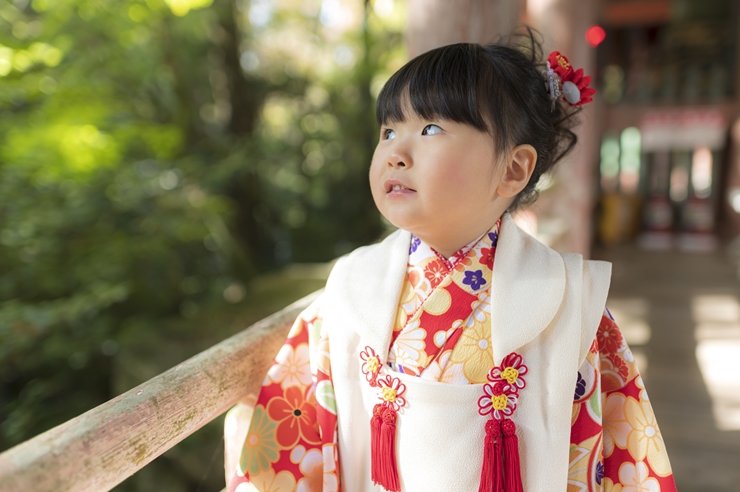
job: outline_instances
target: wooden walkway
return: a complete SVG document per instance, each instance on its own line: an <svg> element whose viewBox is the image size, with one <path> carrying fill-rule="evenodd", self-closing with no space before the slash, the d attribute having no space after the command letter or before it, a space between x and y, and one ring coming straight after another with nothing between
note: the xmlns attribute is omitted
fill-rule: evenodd
<svg viewBox="0 0 740 492"><path fill-rule="evenodd" d="M614 272L609 305L640 363L646 386L666 443L679 492L740 492L740 286L736 267L723 253L709 254L695 254L674 252L648 252L628 247L596 251L593 257L613 262Z"/></svg>

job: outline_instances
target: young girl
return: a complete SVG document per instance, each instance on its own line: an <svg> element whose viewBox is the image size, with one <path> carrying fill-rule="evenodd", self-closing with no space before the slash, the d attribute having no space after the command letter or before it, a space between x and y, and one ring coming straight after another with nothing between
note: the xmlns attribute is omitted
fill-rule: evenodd
<svg viewBox="0 0 740 492"><path fill-rule="evenodd" d="M297 319L265 380L229 491L492 491L672 491L676 489L662 438L632 354L605 306L610 277L610 265L553 251L519 229L508 213L535 198L538 179L575 146L574 114L594 93L587 78L556 51L540 65L538 44L533 41L527 55L515 45L454 44L418 56L393 75L380 94L376 109L381 132L370 170L370 185L377 208L398 230L381 243L359 249L337 261L322 295Z"/></svg>

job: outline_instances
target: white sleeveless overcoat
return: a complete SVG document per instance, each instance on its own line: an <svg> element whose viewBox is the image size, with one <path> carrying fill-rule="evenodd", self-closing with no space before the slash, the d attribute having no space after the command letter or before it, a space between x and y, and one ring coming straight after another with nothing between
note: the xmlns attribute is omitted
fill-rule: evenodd
<svg viewBox="0 0 740 492"><path fill-rule="evenodd" d="M502 219L492 278L491 293L491 345L496 365L510 352L520 353L529 369L513 418L518 430L524 491L565 491L567 487L571 417L577 372L594 339L606 301L611 271L610 263L583 260L580 255L559 254L523 232L506 213ZM337 403L340 476L343 491L350 492L379 491L370 479L370 420L372 407L380 401L361 373L360 351L370 345L385 362L407 265L410 233L399 230L379 244L358 249L337 262L326 285L323 322L329 333L332 377ZM478 414L477 400L483 393L481 384L453 385L395 373L405 383L407 404L398 416L396 447L402 492L477 492L481 471L486 418ZM392 372L385 365L382 374Z"/></svg>

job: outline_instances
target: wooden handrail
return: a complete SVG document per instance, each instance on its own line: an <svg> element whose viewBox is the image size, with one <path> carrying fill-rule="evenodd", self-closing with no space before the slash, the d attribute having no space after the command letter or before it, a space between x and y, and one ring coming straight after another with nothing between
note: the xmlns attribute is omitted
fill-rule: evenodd
<svg viewBox="0 0 740 492"><path fill-rule="evenodd" d="M108 491L210 421L217 417L250 393L257 393L266 373L297 315L319 295L320 291L306 297L235 335L123 394L67 422L0 454L0 492L62 492L66 491L85 492Z"/></svg>

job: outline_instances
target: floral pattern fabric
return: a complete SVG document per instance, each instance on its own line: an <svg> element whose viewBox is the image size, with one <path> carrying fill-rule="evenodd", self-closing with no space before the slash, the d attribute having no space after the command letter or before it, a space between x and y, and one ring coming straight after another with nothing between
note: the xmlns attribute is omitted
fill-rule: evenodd
<svg viewBox="0 0 740 492"><path fill-rule="evenodd" d="M676 490L665 445L634 357L615 322L607 311L602 318L594 341L577 375L572 416L568 491L638 491L663 492Z"/></svg>
<svg viewBox="0 0 740 492"><path fill-rule="evenodd" d="M486 375L493 365L493 355L489 347L490 329L490 289L494 254L497 242L499 221L492 229L447 260L422 242L411 241L416 245L409 258L408 273L399 304L387 362L394 370L433 380L456 384L467 384L471 382L485 382Z"/></svg>
<svg viewBox="0 0 740 492"><path fill-rule="evenodd" d="M274 492L311 491L333 492L340 490L339 462L341 453L337 445L337 410L331 378L328 335L322 328L322 297L299 316L263 383L235 474L228 487L229 492L266 491ZM490 289L499 226L498 222L492 229L447 260L423 242L412 236L406 277L399 303L388 359L392 369L432 380L453 384L485 383L487 374L494 367L490 336ZM633 356L616 324L607 311L602 318L596 337L585 360L574 378L574 401L572 415L568 491L628 491L673 492L675 487L664 443ZM363 366L373 365L372 354L364 354Z"/></svg>

